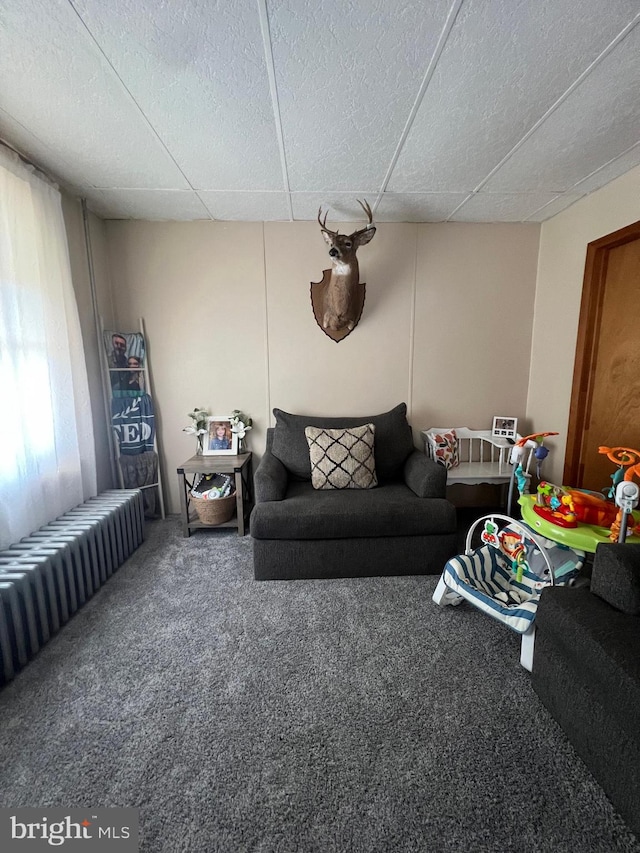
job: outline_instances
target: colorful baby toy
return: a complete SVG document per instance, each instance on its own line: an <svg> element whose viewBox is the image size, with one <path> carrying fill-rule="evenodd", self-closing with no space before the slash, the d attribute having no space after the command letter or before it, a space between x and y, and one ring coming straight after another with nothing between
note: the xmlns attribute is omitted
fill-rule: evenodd
<svg viewBox="0 0 640 853"><path fill-rule="evenodd" d="M602 447L598 451L620 466L611 477L613 485L607 491L608 500L602 493L552 484L546 481L539 482L535 497L520 490L520 505L523 519L535 529L554 539L571 547L594 553L599 542L640 542L640 513L633 512L639 501L640 489L631 479L635 476L640 477L640 451L624 447Z"/></svg>

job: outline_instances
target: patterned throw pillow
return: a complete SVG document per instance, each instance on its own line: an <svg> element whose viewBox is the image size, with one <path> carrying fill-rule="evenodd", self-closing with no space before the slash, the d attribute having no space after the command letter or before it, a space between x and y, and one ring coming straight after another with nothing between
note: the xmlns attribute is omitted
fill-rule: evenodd
<svg viewBox="0 0 640 853"><path fill-rule="evenodd" d="M438 433L432 433L428 436L433 456L436 462L448 469L459 466L459 461L457 437L455 429L451 429Z"/></svg>
<svg viewBox="0 0 640 853"><path fill-rule="evenodd" d="M305 434L309 447L311 467L311 480L314 489L368 489L377 486L377 480L375 468L374 443L375 428L372 423L360 426L340 429L325 429L310 426L305 428Z"/></svg>

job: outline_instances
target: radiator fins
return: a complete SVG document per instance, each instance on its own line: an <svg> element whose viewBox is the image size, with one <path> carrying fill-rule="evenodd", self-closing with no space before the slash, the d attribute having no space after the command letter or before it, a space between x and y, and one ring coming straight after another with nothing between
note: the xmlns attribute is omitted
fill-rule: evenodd
<svg viewBox="0 0 640 853"><path fill-rule="evenodd" d="M0 684L8 682L71 617L114 573L143 541L145 533L144 505L141 489L128 490L110 490L86 501L4 551L0 551Z"/></svg>

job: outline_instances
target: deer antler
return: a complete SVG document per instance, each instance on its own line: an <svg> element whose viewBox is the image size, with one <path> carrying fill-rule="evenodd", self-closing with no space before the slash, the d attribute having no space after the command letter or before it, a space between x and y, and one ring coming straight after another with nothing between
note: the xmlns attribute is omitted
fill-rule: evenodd
<svg viewBox="0 0 640 853"><path fill-rule="evenodd" d="M325 212L324 220L321 220L322 206L320 206L318 213L318 221L320 225L322 231L332 236L336 236L338 233L338 231L332 231L326 227L326 221L328 214L328 210L326 214Z"/></svg>
<svg viewBox="0 0 640 853"><path fill-rule="evenodd" d="M373 215L370 207L367 201L365 199L364 203L359 200L357 200L360 205L368 218L368 224L371 224L373 221Z"/></svg>
<svg viewBox="0 0 640 853"><path fill-rule="evenodd" d="M369 205L365 199L364 203L357 199L358 203L361 207L367 216L368 220L368 224L364 228L354 232L352 236L356 236L361 234L367 231L373 227L373 214Z"/></svg>

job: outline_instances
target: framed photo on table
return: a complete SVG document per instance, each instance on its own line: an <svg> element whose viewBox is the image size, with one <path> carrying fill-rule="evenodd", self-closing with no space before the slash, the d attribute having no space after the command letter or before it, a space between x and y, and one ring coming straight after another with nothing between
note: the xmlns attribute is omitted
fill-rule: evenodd
<svg viewBox="0 0 640 853"><path fill-rule="evenodd" d="M238 436L231 431L232 424L229 416L212 416L207 419L207 433L204 437L203 448L203 455L237 455L238 445Z"/></svg>
<svg viewBox="0 0 640 853"><path fill-rule="evenodd" d="M493 418L492 436L509 439L515 441L517 437L517 418L501 416L497 416Z"/></svg>

